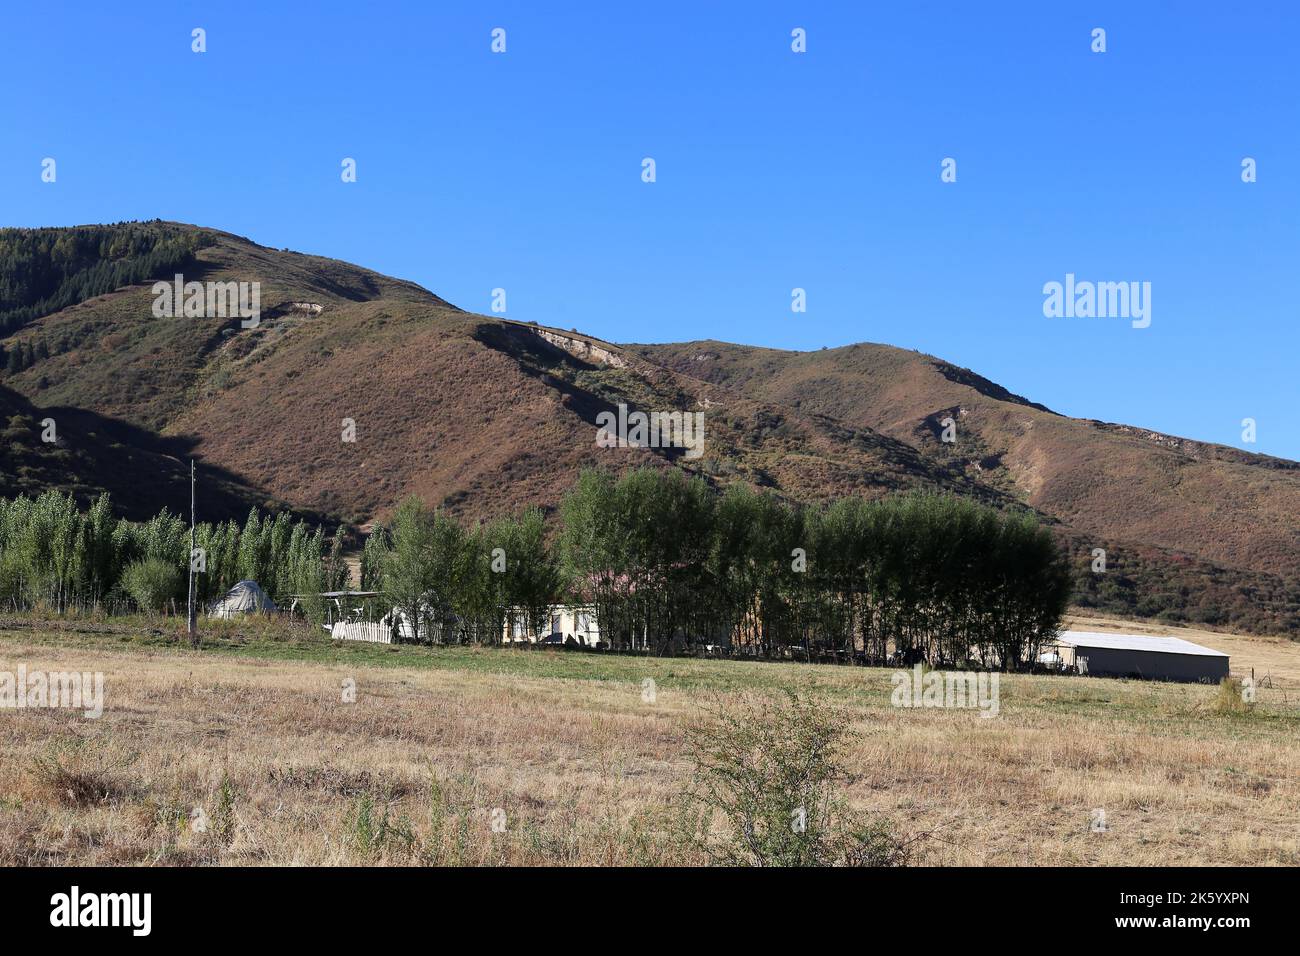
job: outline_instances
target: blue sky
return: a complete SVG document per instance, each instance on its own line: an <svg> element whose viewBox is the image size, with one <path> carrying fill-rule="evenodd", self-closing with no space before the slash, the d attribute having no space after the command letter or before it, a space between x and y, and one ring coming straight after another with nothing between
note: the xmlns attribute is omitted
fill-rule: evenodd
<svg viewBox="0 0 1300 956"><path fill-rule="evenodd" d="M161 217L223 228L268 245L333 256L415 281L464 308L488 313L493 287L507 289L509 317L574 328L620 342L712 338L800 350L872 340L934 353L1058 410L1300 459L1300 302L1295 291L1300 245L1300 9L1291 4L1085 3L657 3L649 4L443 2L278 4L252 3L8 4L0 19L0 225L36 226ZM1082 280L1151 282L1152 325L1134 330L1124 318L1044 318L1042 286L1069 273ZM57 159L57 183L40 182L41 159ZM342 158L357 159L357 183L340 182ZM192 28L207 30L208 52L190 52ZM792 288L807 289L807 313L791 313ZM1257 444L1242 444L1241 419L1257 420ZM492 28L506 29L506 54L490 52ZM1257 160L1258 182L1241 182L1242 158ZM793 28L807 30L807 53L790 51ZM957 160L957 182L940 182L943 158ZM1090 51L1092 28L1106 29L1107 52ZM656 159L657 182L641 182L642 158Z"/></svg>

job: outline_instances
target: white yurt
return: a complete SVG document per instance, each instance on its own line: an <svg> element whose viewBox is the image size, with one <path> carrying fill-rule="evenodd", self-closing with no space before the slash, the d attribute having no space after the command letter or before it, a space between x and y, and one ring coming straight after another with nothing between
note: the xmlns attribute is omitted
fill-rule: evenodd
<svg viewBox="0 0 1300 956"><path fill-rule="evenodd" d="M242 580L229 590L225 595L210 606L209 615L216 618L230 618L240 615L259 612L273 612L277 610L275 603L260 587L254 580Z"/></svg>

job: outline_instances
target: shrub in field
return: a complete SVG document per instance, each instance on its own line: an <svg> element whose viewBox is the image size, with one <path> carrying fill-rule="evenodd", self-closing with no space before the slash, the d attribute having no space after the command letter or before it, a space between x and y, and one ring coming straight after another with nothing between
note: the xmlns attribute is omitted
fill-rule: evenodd
<svg viewBox="0 0 1300 956"><path fill-rule="evenodd" d="M133 562L124 569L121 580L121 587L137 604L142 610L152 613L163 609L167 603L178 595L181 582L181 569L176 565L157 558L149 558Z"/></svg>
<svg viewBox="0 0 1300 956"><path fill-rule="evenodd" d="M1248 701L1244 692L1242 681L1236 678L1225 677L1218 686L1218 692L1213 702L1214 711L1221 714L1234 715L1245 715L1253 712L1253 703Z"/></svg>
<svg viewBox="0 0 1300 956"><path fill-rule="evenodd" d="M119 751L87 739L58 740L50 745L46 755L34 758L34 776L38 785L65 806L82 807L119 801L132 793L132 786L125 773L138 755Z"/></svg>
<svg viewBox="0 0 1300 956"><path fill-rule="evenodd" d="M368 792L361 795L356 802L349 820L350 842L363 857L380 857L392 855L398 858L408 858L415 853L419 842L409 819L403 816L394 818L386 801L377 809L374 797Z"/></svg>
<svg viewBox="0 0 1300 956"><path fill-rule="evenodd" d="M688 804L699 817L696 836L712 861L724 865L763 866L855 866L880 867L905 865L911 856L911 841L900 841L887 820L861 818L847 807L837 789L846 776L841 762L841 748L850 735L844 714L789 690L783 700L764 699L732 709L715 708L688 732L688 751L696 766ZM713 822L721 816L722 836L713 834Z"/></svg>

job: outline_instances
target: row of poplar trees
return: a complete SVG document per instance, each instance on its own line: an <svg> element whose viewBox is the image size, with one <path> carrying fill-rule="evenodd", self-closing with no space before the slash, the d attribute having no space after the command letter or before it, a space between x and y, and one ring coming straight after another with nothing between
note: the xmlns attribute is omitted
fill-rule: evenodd
<svg viewBox="0 0 1300 956"><path fill-rule="evenodd" d="M903 660L1019 667L1055 634L1070 600L1071 584L1065 558L1053 535L1029 514L1004 512L946 494L915 493L874 500L846 498L821 507L804 507L737 485L718 497L699 479L685 480L680 474L645 469L617 479L602 472L585 472L562 508L561 549L566 565L594 603L604 641L661 652L696 643L726 644L762 656L773 656L793 647L867 661Z"/></svg>
<svg viewBox="0 0 1300 956"><path fill-rule="evenodd" d="M361 561L362 589L382 591L388 607L399 609L419 642L501 643L508 626L512 633L540 635L550 622L550 606L567 598L571 590L547 543L547 531L543 513L535 508L488 523L464 527L452 518L411 497L399 507L388 523L374 527L366 542Z"/></svg>
<svg viewBox="0 0 1300 956"><path fill-rule="evenodd" d="M1063 553L1051 533L1027 513L1004 512L948 495L916 493L871 501L855 497L808 508L738 485L718 495L702 480L673 471L642 469L618 477L596 470L583 472L561 506L558 526L549 528L540 509L470 527L411 498L368 537L361 559L362 589L383 592L373 607L377 617L396 607L419 642L500 643L506 633L537 636L548 633L552 605L571 602L593 607L603 642L614 648L673 654L715 644L758 656L782 656L790 649L872 662L902 660L1017 668L1055 634L1070 599L1070 580ZM118 520L106 495L82 511L72 497L54 493L0 502L0 606L16 609L41 605L60 610L126 603L157 611L184 599L190 551L187 524L165 511L146 523ZM242 527L235 522L198 525L198 596L205 604L242 579L254 579L282 606L292 597L348 587L339 533L328 547L323 532L284 514L262 517L254 509ZM309 597L301 606L311 619L322 617L322 599Z"/></svg>
<svg viewBox="0 0 1300 956"><path fill-rule="evenodd" d="M499 642L507 629L539 635L549 630L549 606L563 601L594 606L602 640L612 647L672 654L718 644L759 656L779 656L791 648L877 663L888 659L1019 667L1056 633L1072 588L1065 559L1052 534L1030 515L1003 512L948 495L916 493L877 500L844 499L822 507L803 507L739 485L718 496L703 480L673 471L642 469L619 478L602 471L585 471L564 501L550 547L540 512L466 529L444 514L411 500L369 538L363 560L363 586L381 591L420 628L420 641Z"/></svg>
<svg viewBox="0 0 1300 956"><path fill-rule="evenodd" d="M115 518L109 497L103 494L82 511L73 497L52 491L35 498L0 499L0 607L18 611L42 606L61 613L70 609L123 609L133 606L156 612L185 602L191 558L189 523L165 510L145 523ZM254 508L242 526L234 521L196 525L194 565L197 597L204 604L220 596L239 580L254 579L278 603L287 603L295 595L345 587L348 573L341 555L341 536L335 535L328 549L323 530L292 519L287 513L261 517ZM319 616L321 604L316 599L306 608L312 616Z"/></svg>

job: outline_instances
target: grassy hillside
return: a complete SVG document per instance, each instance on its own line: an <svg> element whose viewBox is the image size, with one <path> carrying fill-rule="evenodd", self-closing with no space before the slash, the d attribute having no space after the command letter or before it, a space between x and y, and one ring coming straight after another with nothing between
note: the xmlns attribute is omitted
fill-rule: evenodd
<svg viewBox="0 0 1300 956"><path fill-rule="evenodd" d="M5 344L75 343L4 381L36 402L86 408L165 435L190 440L202 459L305 508L363 522L385 513L409 493L475 516L525 504L554 505L584 465L600 463L621 469L648 462L696 469L720 484L743 480L802 500L854 491L874 494L921 485L948 487L981 498L1001 497L960 472L927 459L909 446L866 429L709 388L697 380L618 353L612 346L610 361L576 355L539 337L531 326L462 313L423 289L342 263L257 246L228 234L210 233L211 241L197 253L194 277L207 281L260 281L264 314L260 328L243 330L236 319L155 319L147 286L124 288L36 320ZM675 449L596 449L596 414L619 403L647 409L707 409L707 456L692 464ZM342 441L344 418L356 425L356 442Z"/></svg>
<svg viewBox="0 0 1300 956"><path fill-rule="evenodd" d="M1118 425L1063 417L971 372L928 355L871 343L804 353L705 341L679 344L626 346L626 350L736 393L821 414L895 438L930 459L1004 493L1055 519L1077 560L1080 599L1087 604L1116 612L1295 633L1300 627L1300 463ZM1105 547L1113 574L1091 575L1091 550ZM957 422L957 443L941 442L941 421L949 415Z"/></svg>
<svg viewBox="0 0 1300 956"><path fill-rule="evenodd" d="M1183 551L1224 566L1282 573L1300 568L1300 463L1165 435L1134 427L1068 418L1031 403L970 372L930 356L882 345L864 344L804 353L709 342L627 347L651 360L751 397L828 415L852 425L870 428L908 444L932 459L956 465L1081 531ZM955 446L940 442L938 422L949 414L959 423Z"/></svg>
<svg viewBox="0 0 1300 956"><path fill-rule="evenodd" d="M261 282L262 322L244 330L237 319L154 319L149 284L130 284L32 318L0 340L0 347L25 357L13 373L0 364L0 383L38 407L76 409L92 417L84 429L99 434L109 420L135 432L116 444L169 454L192 450L212 473L229 477L233 503L276 497L299 509L361 524L385 516L408 494L474 519L533 504L552 509L588 464L620 470L646 464L698 473L720 488L739 481L806 502L924 487L944 489L999 505L1026 505L1054 524L1075 557L1081 602L1100 609L1275 632L1300 631L1300 464L1129 427L1068 418L938 358L875 344L799 354L713 342L621 347L574 332L465 313L418 286L335 260L263 247L239 236L172 223L148 224L193 251L186 279ZM705 412L705 454L692 461L676 449L596 448L596 416L621 402L635 409ZM44 483L90 490L116 482L112 460L73 442L64 457L31 448L7 487L33 489ZM1105 547L1115 574L1091 576L1091 550ZM130 227L118 226L97 241L129 250ZM947 416L957 421L957 443L939 440Z"/></svg>
<svg viewBox="0 0 1300 956"><path fill-rule="evenodd" d="M111 495L115 509L125 517L144 521L166 507L175 514L189 514L190 500L189 442L166 440L145 430L80 409L53 407L39 410L20 395L0 385L0 498L35 497L52 488L72 493L83 505L105 492ZM275 511L286 506L276 496L205 462L199 469L198 509L210 519L244 517L252 506ZM43 439L49 433L56 440L48 442Z"/></svg>
<svg viewBox="0 0 1300 956"><path fill-rule="evenodd" d="M0 626L0 669L97 670L105 674L104 715L92 721L70 711L16 710L0 743L0 865L47 864L654 864L703 862L681 835L681 797L693 773L684 738L705 707L728 707L790 687L849 713L855 737L845 752L851 776L842 793L860 819L885 816L919 840L920 863L971 865L1300 864L1300 716L1295 707L1300 648L1286 642L1224 638L1235 661L1274 676L1251 710L1224 706L1218 688L1095 679L1004 676L996 719L970 711L891 707L891 672L877 669L587 655L555 651L346 645L247 625L211 629L203 651L187 651L164 629L4 624ZM1096 809L1105 810L1106 832L1091 829ZM505 813L504 832L492 832L492 811ZM189 825L198 809L209 823L201 833ZM341 695L346 680L355 681L355 702Z"/></svg>
<svg viewBox="0 0 1300 956"><path fill-rule="evenodd" d="M203 231L167 223L156 222L35 229L0 229L0 335L15 331L34 319L133 283L167 277L192 265L195 251L208 243L209 235Z"/></svg>

